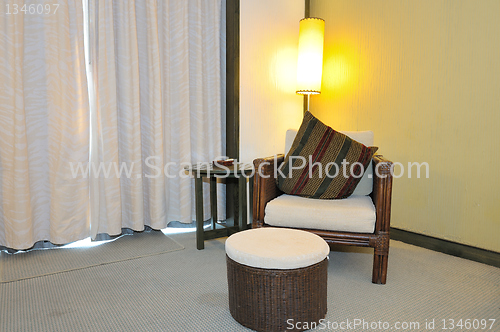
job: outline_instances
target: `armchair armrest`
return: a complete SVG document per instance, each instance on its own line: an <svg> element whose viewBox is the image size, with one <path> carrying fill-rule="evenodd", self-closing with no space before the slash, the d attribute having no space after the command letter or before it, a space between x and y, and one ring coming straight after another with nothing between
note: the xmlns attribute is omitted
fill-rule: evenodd
<svg viewBox="0 0 500 332"><path fill-rule="evenodd" d="M252 228L262 227L264 219L265 209L266 204L271 200L282 194L282 193L276 186L274 170L283 162L284 158L283 153L276 156L255 159L253 162L255 169L253 193L253 212Z"/></svg>
<svg viewBox="0 0 500 332"><path fill-rule="evenodd" d="M385 158L381 155L373 155L374 178L372 198L376 209L376 213L377 217L375 233L384 232L389 232L390 226L391 205L392 187L393 177L391 171L393 163Z"/></svg>

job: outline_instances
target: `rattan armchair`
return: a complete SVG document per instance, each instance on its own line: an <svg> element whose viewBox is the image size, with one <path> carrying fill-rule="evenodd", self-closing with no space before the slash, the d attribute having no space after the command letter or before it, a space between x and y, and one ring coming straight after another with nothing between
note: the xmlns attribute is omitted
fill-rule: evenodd
<svg viewBox="0 0 500 332"><path fill-rule="evenodd" d="M373 156L373 166L377 171L373 173L373 190L370 196L372 198L376 211L375 229L373 233L353 233L322 230L303 228L322 237L330 246L334 244L349 245L374 248L374 252L372 282L378 284L386 284L389 247L389 239L392 185L391 162L385 159L380 155ZM253 200L253 215L252 228L269 226L264 221L266 204L283 193L277 188L274 176L274 170L284 161L284 154L272 157L255 159L254 164L255 169L260 171L255 173L254 181Z"/></svg>

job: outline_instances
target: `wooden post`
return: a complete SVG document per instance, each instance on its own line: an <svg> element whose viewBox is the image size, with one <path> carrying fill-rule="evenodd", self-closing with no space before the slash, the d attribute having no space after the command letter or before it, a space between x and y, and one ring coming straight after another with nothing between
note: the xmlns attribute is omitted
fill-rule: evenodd
<svg viewBox="0 0 500 332"><path fill-rule="evenodd" d="M198 250L204 249L204 237L203 222L204 224L203 217L203 184L202 177L200 176L195 178L195 193L196 215L196 241Z"/></svg>
<svg viewBox="0 0 500 332"><path fill-rule="evenodd" d="M212 225L212 229L215 230L218 217L217 212L217 179L215 176L211 176L210 179L210 199L211 207Z"/></svg>
<svg viewBox="0 0 500 332"><path fill-rule="evenodd" d="M239 195L239 209L238 213L239 225L239 230L245 230L247 226L247 211L246 190L246 178L241 174L240 173L240 178L238 179Z"/></svg>

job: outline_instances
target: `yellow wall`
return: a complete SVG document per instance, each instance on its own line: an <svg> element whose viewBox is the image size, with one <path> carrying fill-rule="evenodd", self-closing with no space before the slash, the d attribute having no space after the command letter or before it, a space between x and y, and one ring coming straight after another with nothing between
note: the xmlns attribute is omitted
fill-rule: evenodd
<svg viewBox="0 0 500 332"><path fill-rule="evenodd" d="M285 131L290 128L298 128L302 119L302 98L295 93L299 20L304 16L304 0L240 0L240 160L245 161L251 161L255 158L269 156L284 152Z"/></svg>
<svg viewBox="0 0 500 332"><path fill-rule="evenodd" d="M428 162L430 166L430 179L420 179L403 177L394 181L392 217L391 225L395 227L500 252L500 0L407 1L395 0L376 1L354 0L345 1L311 0L311 15L326 19L324 67L322 94L311 99L312 113L331 126L340 130L374 130L375 142L385 156L406 166L408 162Z"/></svg>

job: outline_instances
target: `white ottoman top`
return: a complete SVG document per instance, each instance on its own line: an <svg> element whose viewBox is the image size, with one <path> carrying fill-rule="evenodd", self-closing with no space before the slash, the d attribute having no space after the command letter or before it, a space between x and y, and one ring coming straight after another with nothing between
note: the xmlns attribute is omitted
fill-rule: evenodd
<svg viewBox="0 0 500 332"><path fill-rule="evenodd" d="M321 262L326 258L330 251L328 244L320 237L310 232L292 229L282 228L270 228L266 227L247 230L236 233L232 235L226 240L225 245L226 254L233 260L241 264L258 268L275 269L293 269L305 267Z"/></svg>

